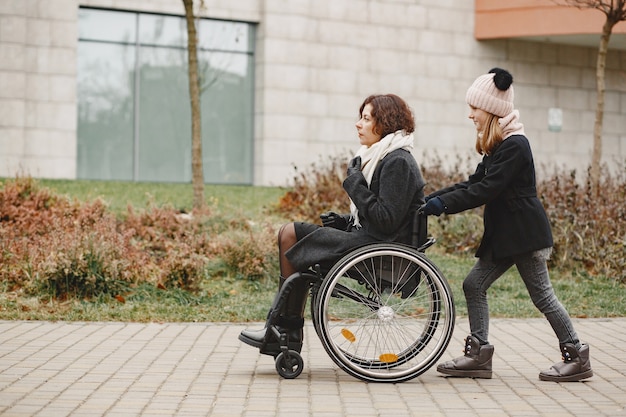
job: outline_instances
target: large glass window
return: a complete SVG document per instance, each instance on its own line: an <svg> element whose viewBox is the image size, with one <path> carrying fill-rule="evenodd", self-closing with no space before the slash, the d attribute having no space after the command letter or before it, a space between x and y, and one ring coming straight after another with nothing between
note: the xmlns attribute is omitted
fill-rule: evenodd
<svg viewBox="0 0 626 417"><path fill-rule="evenodd" d="M187 36L186 23L183 17L81 8L79 14L78 83L78 178L86 179L191 182L191 117L187 65ZM197 21L202 117L203 163L205 183L251 184L253 179L253 79L254 26L246 23L201 19Z"/></svg>

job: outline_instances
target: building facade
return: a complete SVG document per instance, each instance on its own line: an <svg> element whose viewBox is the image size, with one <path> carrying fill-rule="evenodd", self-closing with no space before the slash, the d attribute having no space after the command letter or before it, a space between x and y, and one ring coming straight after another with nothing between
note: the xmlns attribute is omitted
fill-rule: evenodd
<svg viewBox="0 0 626 417"><path fill-rule="evenodd" d="M543 34L538 26L529 32L505 33L483 29L504 16L492 0L204 0L205 8L197 11L203 87L203 156L207 183L288 185L296 167L300 170L321 159L352 152L359 146L354 127L362 100L371 93L396 93L408 101L416 115L416 159L424 165L437 158L453 165L459 157L478 159L473 149L475 133L464 99L467 87L479 75L496 66L509 69L515 77L515 99L539 168L565 167L585 171L591 159L596 98L595 69L599 34L559 37L559 33ZM43 178L72 178L190 182L190 128L185 61L184 7L181 0L4 0L0 2L0 176L30 175ZM622 22L616 28L608 55L603 143L604 163L623 162L626 157L626 52Z"/></svg>

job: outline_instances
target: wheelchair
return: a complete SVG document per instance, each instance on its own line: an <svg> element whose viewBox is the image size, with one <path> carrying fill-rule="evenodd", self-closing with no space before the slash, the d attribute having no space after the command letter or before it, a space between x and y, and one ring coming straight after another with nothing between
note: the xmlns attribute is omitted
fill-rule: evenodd
<svg viewBox="0 0 626 417"><path fill-rule="evenodd" d="M300 351L289 343L289 335L276 325L278 312L291 291L305 289L305 297L302 307L304 312L307 296L310 292L310 310L314 328L325 350L336 365L351 376L367 382L403 382L417 377L434 365L444 352L452 336L455 319L453 298L448 282L437 267L425 254L425 250L435 243L435 239L427 236L427 217L416 211L412 222L412 245L397 243L373 243L355 249L346 254L325 272L318 264L309 271L292 275L284 283L275 299L267 321L267 339L279 344L280 352L275 357L275 367L281 377L292 380L302 373L304 364Z"/></svg>

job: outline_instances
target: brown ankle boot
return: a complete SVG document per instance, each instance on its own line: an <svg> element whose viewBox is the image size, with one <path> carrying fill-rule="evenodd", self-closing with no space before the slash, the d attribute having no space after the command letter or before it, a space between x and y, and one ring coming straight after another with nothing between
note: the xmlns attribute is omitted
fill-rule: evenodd
<svg viewBox="0 0 626 417"><path fill-rule="evenodd" d="M543 381L564 382L573 382L582 380L593 376L593 372L591 368L589 354L589 345L583 344L580 350L576 349L575 345L568 343L559 345L562 352L562 362L555 363L550 369L543 371L539 374L539 379Z"/></svg>
<svg viewBox="0 0 626 417"><path fill-rule="evenodd" d="M444 374L454 376L474 378L481 378L488 379L492 378L492 360L494 349L494 345L480 345L479 340L470 335L465 340L465 345L464 356L456 358L438 365L437 371Z"/></svg>

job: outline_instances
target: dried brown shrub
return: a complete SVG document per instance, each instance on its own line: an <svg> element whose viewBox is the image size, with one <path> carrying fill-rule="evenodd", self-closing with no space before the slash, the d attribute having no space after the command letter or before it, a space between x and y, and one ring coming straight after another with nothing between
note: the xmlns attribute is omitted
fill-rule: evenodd
<svg viewBox="0 0 626 417"><path fill-rule="evenodd" d="M189 214L167 207L152 207L139 212L130 207L124 218L116 218L101 200L83 203L55 195L30 178L17 178L5 182L0 189L0 282L5 290L20 290L32 293L42 292L56 298L90 298L104 294L118 296L139 283L151 283L161 288L174 287L190 291L199 291L203 280L207 278L207 268L216 258L223 257L229 272L237 276L252 279L274 273L275 233L271 228L265 227L259 232L244 220L229 221L214 215L210 209Z"/></svg>
<svg viewBox="0 0 626 417"><path fill-rule="evenodd" d="M613 173L603 168L597 194L590 184L579 179L574 171L567 173L556 172L538 185L538 190L551 222L555 242L553 261L554 265L572 270L581 270L590 275L603 275L626 283L626 163Z"/></svg>
<svg viewBox="0 0 626 417"><path fill-rule="evenodd" d="M227 236L223 235L217 237L214 243L216 256L221 262L227 272L239 278L251 280L258 280L266 278L278 278L278 252L276 240L277 232L272 224L263 224L258 227L239 228L236 232Z"/></svg>
<svg viewBox="0 0 626 417"><path fill-rule="evenodd" d="M564 270L592 275L603 275L626 283L626 167L626 163L612 173L604 168L597 197L591 198L594 194L585 179L577 178L576 173L556 170L551 176L539 180L537 185L539 194L551 222L555 243L552 264ZM317 222L320 213L338 208L347 210L347 197L341 186L346 161L342 158L334 158L329 161L310 165L309 170L295 174L293 189L284 195L280 202L278 209L282 214L296 219ZM448 252L474 254L482 236L482 208L450 216L442 216L429 219L429 227L438 240L437 246ZM421 166L426 183L426 194L468 178L473 163L468 159L459 158L451 164L445 164L437 155L423 158Z"/></svg>
<svg viewBox="0 0 626 417"><path fill-rule="evenodd" d="M328 211L334 211L340 213L349 213L349 200L341 185L343 181L347 167L347 158L340 156L330 157L327 161L322 160L311 164L303 171L299 171L297 167L293 167L296 172L293 178L293 187L280 199L277 209L279 213L288 215L295 220L319 223L319 215Z"/></svg>
<svg viewBox="0 0 626 417"><path fill-rule="evenodd" d="M150 274L140 253L135 252L131 241L124 235L118 232L116 219L106 212L106 208L101 201L83 204L53 195L48 189L38 187L35 181L29 178L19 178L14 181L6 182L0 193L0 231L2 250L0 257L0 278L9 288L18 287L32 292L41 286L57 297L64 298L69 296L89 297L97 293L114 293L133 283L137 274ZM128 261L127 254L132 254L136 263Z"/></svg>

